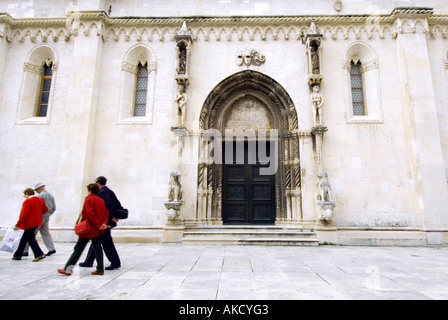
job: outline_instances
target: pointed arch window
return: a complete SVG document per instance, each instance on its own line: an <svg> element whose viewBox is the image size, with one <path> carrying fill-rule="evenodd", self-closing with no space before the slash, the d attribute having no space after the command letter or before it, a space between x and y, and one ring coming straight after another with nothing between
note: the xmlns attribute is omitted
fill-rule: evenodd
<svg viewBox="0 0 448 320"><path fill-rule="evenodd" d="M41 82L41 87L39 99L39 103L36 116L39 117L45 117L47 116L48 108L50 93L52 78L52 66L53 66L52 62L48 62L50 63L44 63L43 70L43 74Z"/></svg>
<svg viewBox="0 0 448 320"><path fill-rule="evenodd" d="M147 63L143 64L140 62L138 65L135 97L134 110L134 117L142 117L146 116L146 109L148 89L148 72Z"/></svg>
<svg viewBox="0 0 448 320"><path fill-rule="evenodd" d="M360 41L356 41L349 45L345 51L343 59L343 68L346 72L343 72L344 85L344 96L345 118L347 123L384 123L384 117L382 105L380 70L377 56L371 47Z"/></svg>
<svg viewBox="0 0 448 320"><path fill-rule="evenodd" d="M356 63L352 60L351 63L350 73L351 85L352 100L353 114L355 116L362 116L366 115L366 112L364 100L364 92L362 74L361 72L362 70L361 60Z"/></svg>
<svg viewBox="0 0 448 320"><path fill-rule="evenodd" d="M146 45L138 44L129 49L124 58L121 65L121 82L119 92L119 101L118 124L131 125L151 125L153 120L154 101L154 97L156 78L156 65L155 54Z"/></svg>
<svg viewBox="0 0 448 320"><path fill-rule="evenodd" d="M19 95L18 109L16 123L20 125L49 125L51 121L51 117L55 104L55 85L57 81L57 77L58 61L56 52L47 45L40 45L33 49L29 54L23 65L23 75Z"/></svg>

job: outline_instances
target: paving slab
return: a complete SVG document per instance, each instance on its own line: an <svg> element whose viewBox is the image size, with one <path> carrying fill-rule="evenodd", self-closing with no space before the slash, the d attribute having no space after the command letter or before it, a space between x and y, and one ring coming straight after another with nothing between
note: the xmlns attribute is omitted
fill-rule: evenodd
<svg viewBox="0 0 448 320"><path fill-rule="evenodd" d="M68 277L57 273L57 269L63 267L74 247L74 243L56 243L57 253L38 262L32 262L33 256L25 257L20 261L11 260L12 254L0 251L0 300L361 300L448 300L448 247L372 247L350 246L245 246L120 243L116 244L122 263L121 269L105 272L104 276L91 276L92 268L74 267L72 276ZM105 257L105 266L109 264ZM86 251L80 261L85 257Z"/></svg>

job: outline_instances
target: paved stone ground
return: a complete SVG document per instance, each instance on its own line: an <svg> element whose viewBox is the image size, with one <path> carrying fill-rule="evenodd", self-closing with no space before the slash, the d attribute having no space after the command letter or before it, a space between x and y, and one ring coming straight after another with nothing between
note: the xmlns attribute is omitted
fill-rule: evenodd
<svg viewBox="0 0 448 320"><path fill-rule="evenodd" d="M141 300L145 299L182 300L274 300L278 299L313 300L397 299L401 300L448 299L448 247L357 247L335 246L304 247L282 246L193 246L166 244L148 244L120 243L116 245L123 264L120 269L106 272L104 276L93 276L89 274L95 268L81 268L77 266L70 277L58 274L57 269L63 267L73 249L74 243L56 243L57 253L38 262L32 262L32 255L19 261L11 260L12 254L0 251L0 299L65 300L85 299L90 300Z"/></svg>

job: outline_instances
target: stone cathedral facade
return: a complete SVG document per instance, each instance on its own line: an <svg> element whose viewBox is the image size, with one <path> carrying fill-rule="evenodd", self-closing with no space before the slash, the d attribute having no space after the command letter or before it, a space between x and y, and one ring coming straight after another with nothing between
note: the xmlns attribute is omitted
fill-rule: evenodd
<svg viewBox="0 0 448 320"><path fill-rule="evenodd" d="M129 219L120 221L113 234L116 241L236 244L282 244L415 245L448 243L448 10L446 1L325 0L309 1L272 0L137 1L100 0L0 1L0 178L0 225L14 225L23 200L23 189L42 181L55 197L57 209L50 222L53 235L59 241L74 241L73 227L86 195L86 185L101 175L108 177L108 184L129 211Z"/></svg>

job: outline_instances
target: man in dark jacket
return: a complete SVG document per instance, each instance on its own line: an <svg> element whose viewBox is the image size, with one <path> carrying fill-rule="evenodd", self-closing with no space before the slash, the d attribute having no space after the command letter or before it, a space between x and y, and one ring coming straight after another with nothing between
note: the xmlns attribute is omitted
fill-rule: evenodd
<svg viewBox="0 0 448 320"><path fill-rule="evenodd" d="M117 225L118 219L115 218L115 213L117 209L122 209L122 207L114 192L106 186L107 180L104 176L99 176L95 181L99 188L98 196L102 198L105 202L107 208L109 212L108 226L109 224L110 228L105 229L102 238L102 244L104 252L106 256L111 263L112 264L104 269L109 270L117 269L121 267L121 262L114 244L111 234L111 229ZM85 261L79 264L82 267L92 267L95 259L95 254L93 249L91 245Z"/></svg>

